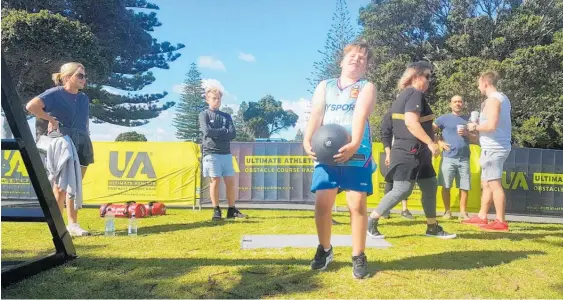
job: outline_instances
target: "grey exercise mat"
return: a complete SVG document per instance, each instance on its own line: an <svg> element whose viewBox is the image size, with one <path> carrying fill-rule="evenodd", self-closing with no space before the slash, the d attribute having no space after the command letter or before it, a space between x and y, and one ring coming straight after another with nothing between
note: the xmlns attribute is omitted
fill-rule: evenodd
<svg viewBox="0 0 563 300"><path fill-rule="evenodd" d="M241 249L273 248L293 247L298 248L316 248L318 245L318 239L317 235L243 235L241 243ZM331 239L331 244L334 246L352 246L352 235L333 235ZM384 239L374 239L368 236L366 239L366 248L386 248L392 245Z"/></svg>

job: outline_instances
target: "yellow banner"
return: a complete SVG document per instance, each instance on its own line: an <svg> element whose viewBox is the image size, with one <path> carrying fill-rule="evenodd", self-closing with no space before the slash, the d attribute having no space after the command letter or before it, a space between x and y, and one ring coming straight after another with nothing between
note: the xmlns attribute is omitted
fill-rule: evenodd
<svg viewBox="0 0 563 300"><path fill-rule="evenodd" d="M480 152L480 147L476 145L470 145L470 149L471 153L470 158L471 188L468 194L468 200L467 207L469 212L478 212L480 207L481 190L480 187L480 166L479 162ZM382 143L373 143L373 149L372 154L378 166L378 170L374 172L372 177L373 185L373 194L367 198L367 206L374 209L379 203L384 194L385 180L379 169L380 161L380 156L385 153ZM411 195L407 200L409 209L422 211L421 192L417 184ZM460 194L459 189L454 187L450 191L451 203L452 211L459 211ZM439 213L444 211L442 196L442 188L438 186L437 195L437 211ZM339 208L347 206L345 193L341 193L337 195L336 204ZM433 165L437 175L439 173L441 161L441 156L433 158ZM394 208L401 209L401 202Z"/></svg>
<svg viewBox="0 0 563 300"><path fill-rule="evenodd" d="M157 143L139 142L94 142L95 163L89 166L83 182L84 186L84 203L89 204L111 203L130 201L161 201L172 204L192 205L199 190L199 163L200 150L198 145L191 142L161 142Z"/></svg>
<svg viewBox="0 0 563 300"><path fill-rule="evenodd" d="M245 156L245 165L248 166L306 166L313 165L313 162L311 158L307 156Z"/></svg>

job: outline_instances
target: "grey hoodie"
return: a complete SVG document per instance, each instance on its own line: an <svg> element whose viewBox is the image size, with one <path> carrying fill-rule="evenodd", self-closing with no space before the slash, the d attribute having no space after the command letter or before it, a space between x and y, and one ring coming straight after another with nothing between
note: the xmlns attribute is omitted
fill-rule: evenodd
<svg viewBox="0 0 563 300"><path fill-rule="evenodd" d="M50 143L47 152L45 162L49 180L51 182L55 182L62 189L66 191L70 199L74 200L74 208L78 209L82 208L83 198L81 169L76 148L70 137L67 135L63 135L65 136L53 138Z"/></svg>

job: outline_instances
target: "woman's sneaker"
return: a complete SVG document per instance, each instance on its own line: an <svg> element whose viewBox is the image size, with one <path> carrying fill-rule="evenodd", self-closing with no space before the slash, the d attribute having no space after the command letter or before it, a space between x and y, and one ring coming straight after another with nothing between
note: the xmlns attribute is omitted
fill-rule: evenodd
<svg viewBox="0 0 563 300"><path fill-rule="evenodd" d="M385 237L384 235L379 232L377 227L378 225L378 219L373 219L375 218L368 217L368 227L367 234L371 237L375 239L384 239Z"/></svg>
<svg viewBox="0 0 563 300"><path fill-rule="evenodd" d="M333 261L334 257L333 251L333 247L331 246L329 251L325 251L324 247L322 245L318 245L316 253L314 258L312 262L311 263L311 269L314 270L325 270L330 262Z"/></svg>
<svg viewBox="0 0 563 300"><path fill-rule="evenodd" d="M78 223L72 223L67 226L67 230L71 236L87 236L91 233L81 228Z"/></svg>
<svg viewBox="0 0 563 300"><path fill-rule="evenodd" d="M458 235L445 232L441 226L436 223L432 224L427 224L427 227L426 236L430 236L435 237L442 239L452 239L456 237Z"/></svg>

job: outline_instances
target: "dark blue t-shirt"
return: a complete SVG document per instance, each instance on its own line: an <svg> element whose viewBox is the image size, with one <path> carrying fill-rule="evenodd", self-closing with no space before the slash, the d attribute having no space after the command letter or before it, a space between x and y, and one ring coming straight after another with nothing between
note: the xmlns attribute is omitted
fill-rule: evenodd
<svg viewBox="0 0 563 300"><path fill-rule="evenodd" d="M467 125L469 117L465 116L458 116L451 113L449 114L443 115L437 118L434 122L442 131L443 140L448 144L450 144L450 151L443 150L443 155L447 157L464 158L468 158L470 155L469 145L469 141L467 137L458 135L457 130L457 125Z"/></svg>
<svg viewBox="0 0 563 300"><path fill-rule="evenodd" d="M45 106L44 110L60 122L60 126L69 128L72 127L81 130L87 131L87 125L89 117L89 99L87 95L82 92L75 94L67 92L61 85L47 90L38 96L43 102ZM60 129L64 132L64 127Z"/></svg>

